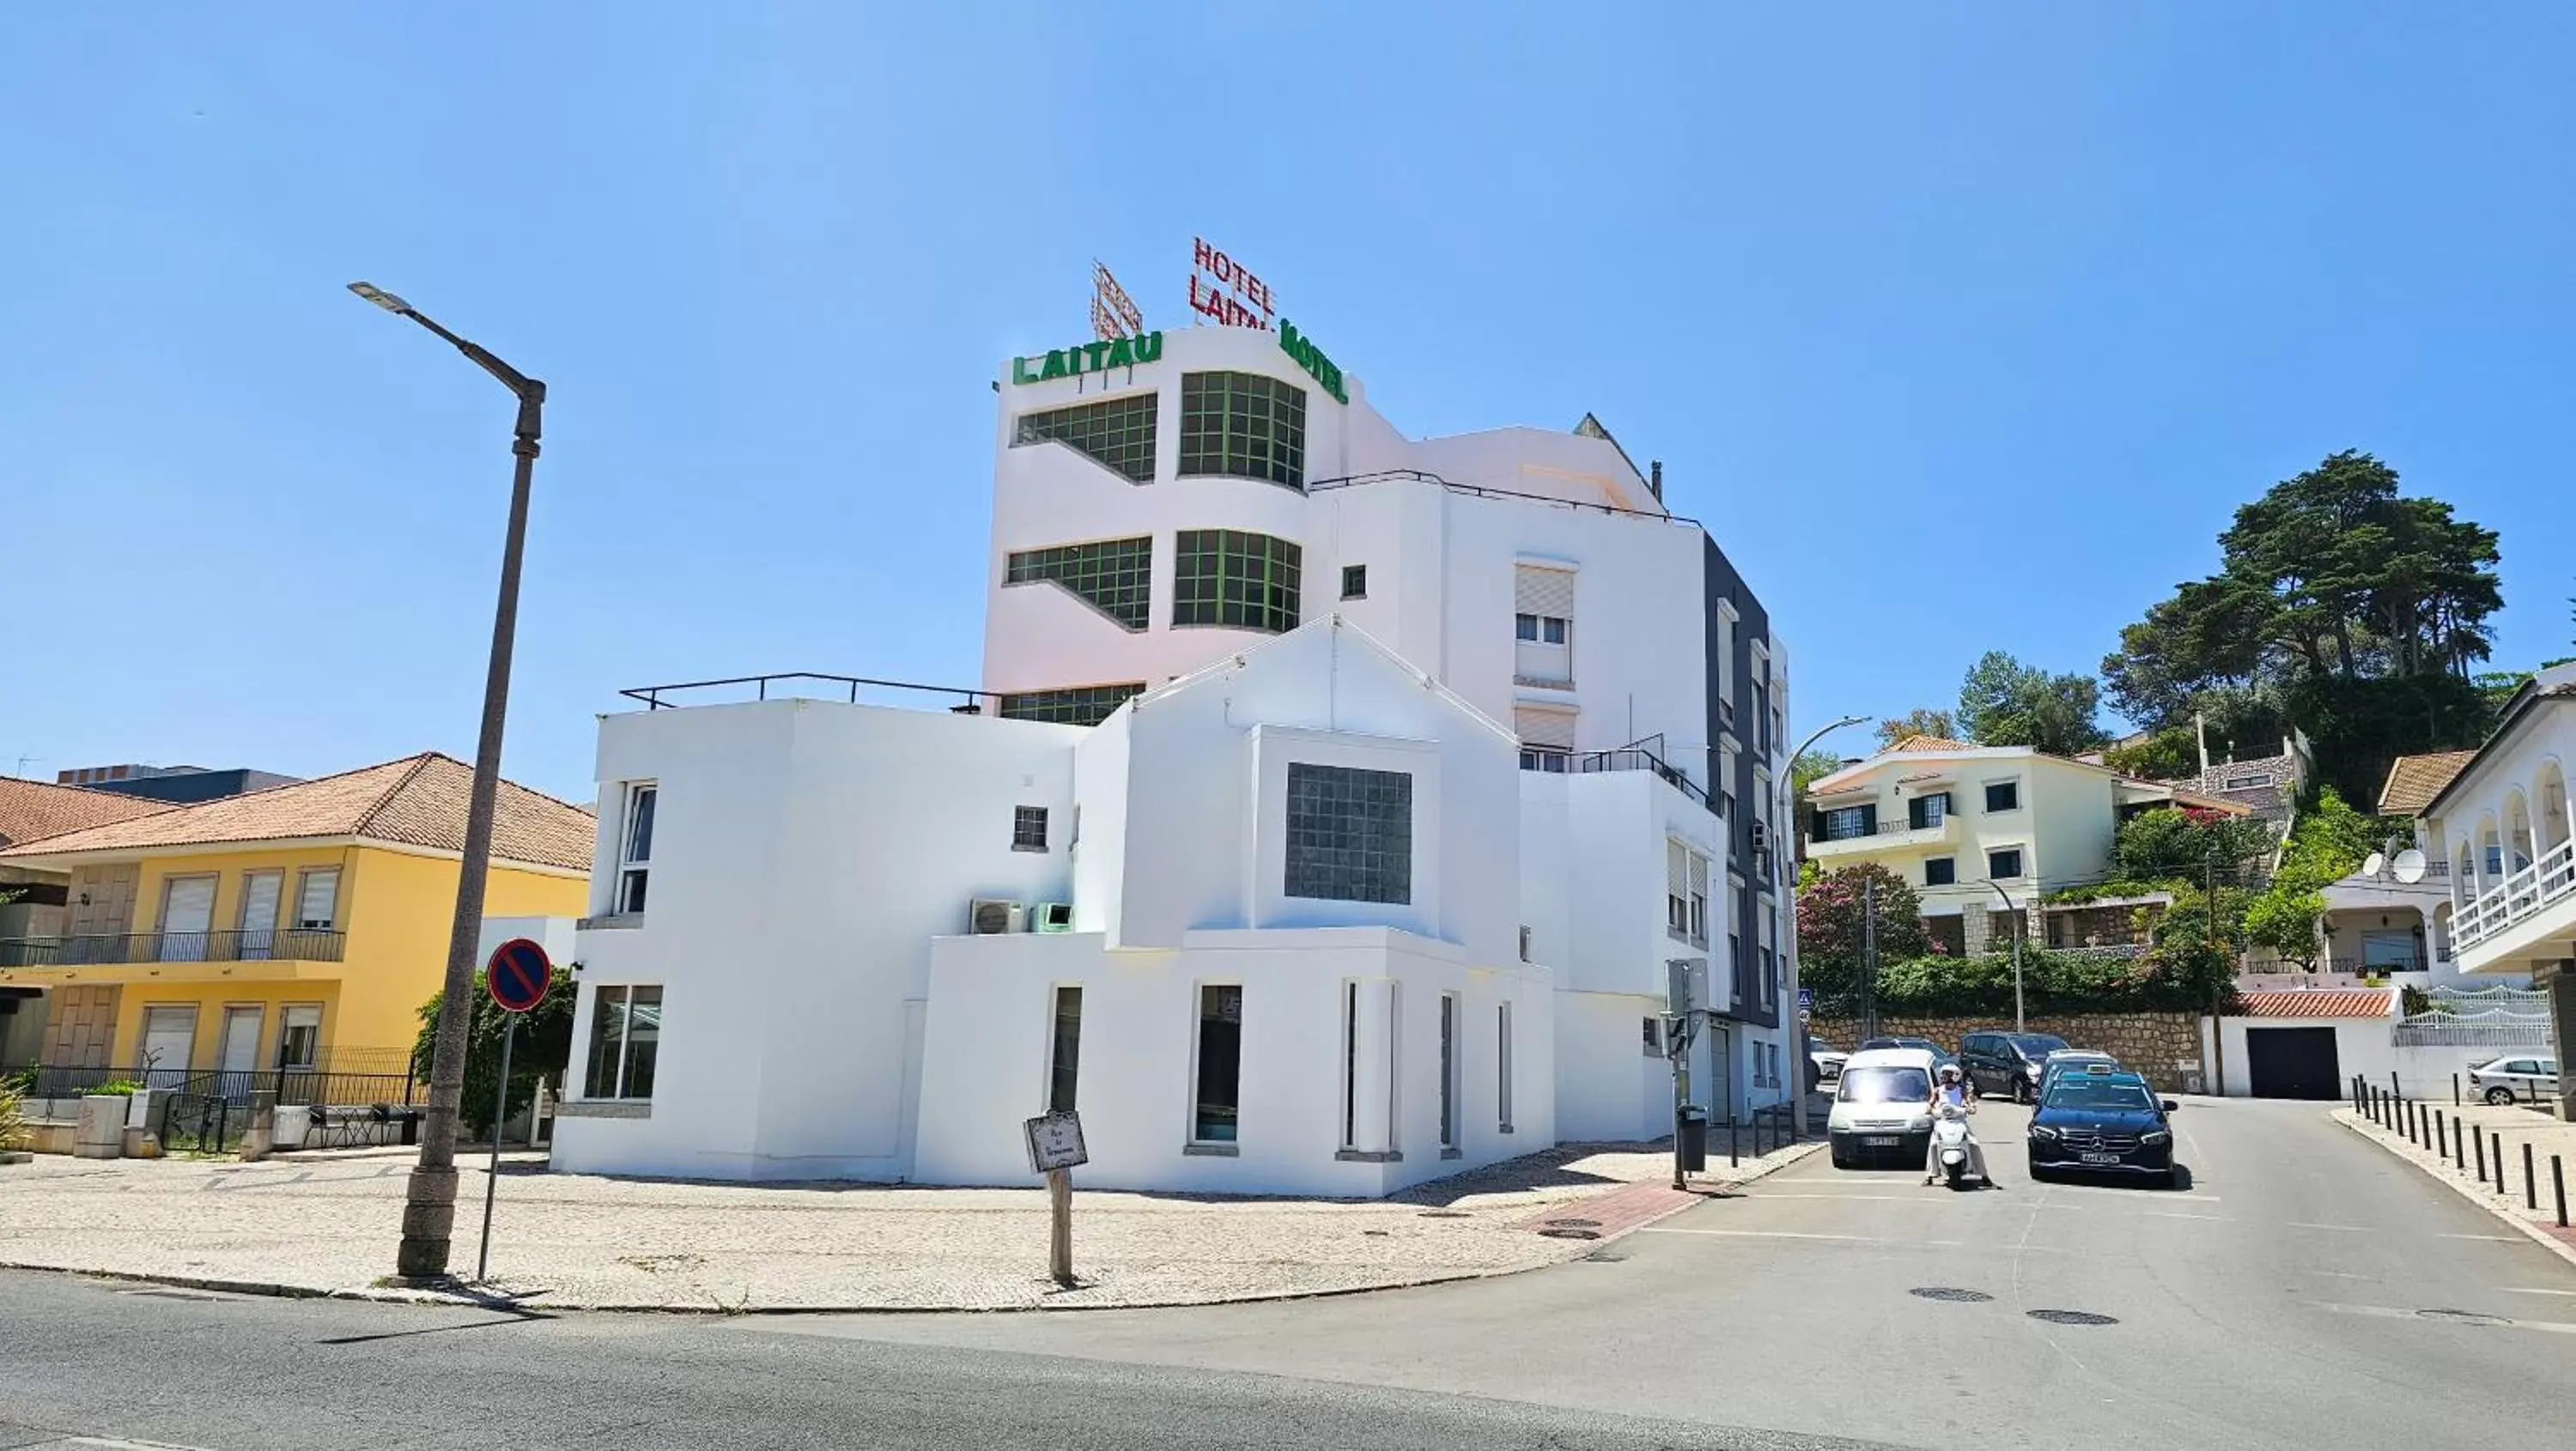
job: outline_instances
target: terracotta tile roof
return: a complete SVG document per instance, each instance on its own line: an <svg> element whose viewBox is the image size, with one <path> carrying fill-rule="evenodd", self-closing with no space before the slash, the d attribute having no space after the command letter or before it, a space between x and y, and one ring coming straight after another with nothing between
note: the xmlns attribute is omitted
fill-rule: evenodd
<svg viewBox="0 0 2576 1451"><path fill-rule="evenodd" d="M448 851L462 851L472 772L466 764L434 751L332 776L103 824L0 851L0 858L346 836ZM582 871L589 869L596 825L590 812L505 781L500 782L492 850L497 859Z"/></svg>
<svg viewBox="0 0 2576 1451"><path fill-rule="evenodd" d="M119 794L0 776L0 848L76 830L174 810L169 803Z"/></svg>
<svg viewBox="0 0 2576 1451"><path fill-rule="evenodd" d="M2398 757L2393 761L2376 807L2381 814L2411 815L2421 811L2476 757L2474 749Z"/></svg>
<svg viewBox="0 0 2576 1451"><path fill-rule="evenodd" d="M1913 751L1968 751L1978 749L1974 744L1936 736L1917 734L1905 738L1885 750L1882 754Z"/></svg>
<svg viewBox="0 0 2576 1451"><path fill-rule="evenodd" d="M2262 1018L2357 1018L2384 1019L2390 1015L2390 992L2385 989L2336 990L2335 989L2254 992L2242 995L2238 1016Z"/></svg>

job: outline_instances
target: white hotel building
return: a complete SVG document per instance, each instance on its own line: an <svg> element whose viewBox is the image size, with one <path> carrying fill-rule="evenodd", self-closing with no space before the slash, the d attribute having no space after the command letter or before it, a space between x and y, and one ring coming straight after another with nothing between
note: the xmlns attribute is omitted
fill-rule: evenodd
<svg viewBox="0 0 2576 1451"><path fill-rule="evenodd" d="M1786 861L1785 657L1764 610L1712 540L1589 418L1570 434L1521 427L1409 442L1327 360L1265 330L1207 327L1007 363L1000 375L984 677L973 712L806 698L653 708L601 720L599 869L580 941L579 1045L554 1153L567 1170L757 1179L860 1177L947 1183L1026 1182L1020 1122L1056 1106L1082 1112L1093 1186L1368 1196L1566 1141L1649 1139L1671 1132L1674 1088L1657 1039L1672 962L1706 963L1715 1001L1693 1055L1690 1097L1721 1121L1784 1098L1798 1078Z"/></svg>

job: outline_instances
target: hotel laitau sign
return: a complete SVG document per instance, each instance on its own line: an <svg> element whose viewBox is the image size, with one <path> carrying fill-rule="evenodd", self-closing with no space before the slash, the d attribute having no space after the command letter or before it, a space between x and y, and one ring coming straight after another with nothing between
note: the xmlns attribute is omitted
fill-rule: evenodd
<svg viewBox="0 0 2576 1451"><path fill-rule="evenodd" d="M1194 237L1192 267L1189 279L1189 305L1192 312L1215 325L1276 330L1276 305L1268 284L1221 249L1214 248L1203 238Z"/></svg>

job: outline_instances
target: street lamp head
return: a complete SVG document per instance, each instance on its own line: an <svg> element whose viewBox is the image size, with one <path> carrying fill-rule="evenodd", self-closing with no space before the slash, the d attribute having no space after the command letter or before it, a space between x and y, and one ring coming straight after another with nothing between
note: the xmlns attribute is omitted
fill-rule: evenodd
<svg viewBox="0 0 2576 1451"><path fill-rule="evenodd" d="M413 311L409 304L397 295L380 289L365 281L356 281L348 284L348 289L359 297L389 312L399 315L411 315Z"/></svg>

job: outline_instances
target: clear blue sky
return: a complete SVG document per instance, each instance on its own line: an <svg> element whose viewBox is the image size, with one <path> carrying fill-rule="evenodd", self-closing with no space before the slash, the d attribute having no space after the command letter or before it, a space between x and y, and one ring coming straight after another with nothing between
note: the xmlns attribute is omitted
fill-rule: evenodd
<svg viewBox="0 0 2576 1451"><path fill-rule="evenodd" d="M2500 666L2569 652L2576 499L2563 467L2576 325L2576 11L2563 6L1885 4L1826 19L1716 7L816 5L7 6L0 24L0 594L14 606L0 682L0 771L143 759L322 773L431 746L470 755L506 488L508 397L448 350L341 291L360 276L394 289L552 384L506 768L536 787L588 799L594 717L627 685L794 667L974 684L997 359L1084 335L1088 262L1108 260L1156 321L1177 325L1192 233L1233 248L1409 434L1603 417L1636 457L1665 459L1675 507L1707 520L1793 642L1802 719L1946 703L1983 648L2088 671L2148 602L2210 567L2231 507L2337 448L2367 448L2504 536Z"/></svg>

